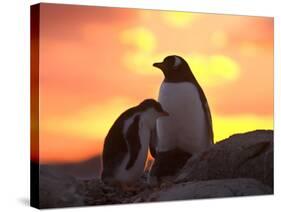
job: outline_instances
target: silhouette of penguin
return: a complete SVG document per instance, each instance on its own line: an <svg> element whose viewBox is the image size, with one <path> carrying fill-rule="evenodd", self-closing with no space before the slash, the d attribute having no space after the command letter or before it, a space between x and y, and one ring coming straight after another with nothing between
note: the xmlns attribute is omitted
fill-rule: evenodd
<svg viewBox="0 0 281 212"><path fill-rule="evenodd" d="M165 58L163 62L159 63L154 63L153 66L162 70L165 78L161 85L158 99L164 110L168 112L170 115L161 119L157 120L157 134L151 142L150 147L152 154L155 158L154 163L150 171L150 175L149 179L150 183L157 183L161 177L172 175L185 164L187 159L191 157L194 153L199 152L209 147L213 142L213 132L211 115L207 100L202 89L192 73L191 69L184 59L176 55L172 55Z"/></svg>

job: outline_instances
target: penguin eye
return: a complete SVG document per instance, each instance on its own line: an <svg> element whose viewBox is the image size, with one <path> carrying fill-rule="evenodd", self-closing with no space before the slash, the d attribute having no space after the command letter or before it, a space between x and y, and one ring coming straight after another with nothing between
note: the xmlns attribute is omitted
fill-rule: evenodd
<svg viewBox="0 0 281 212"><path fill-rule="evenodd" d="M173 57L167 57L169 58L165 58L164 62L166 63L168 67L173 67L174 63L174 61Z"/></svg>

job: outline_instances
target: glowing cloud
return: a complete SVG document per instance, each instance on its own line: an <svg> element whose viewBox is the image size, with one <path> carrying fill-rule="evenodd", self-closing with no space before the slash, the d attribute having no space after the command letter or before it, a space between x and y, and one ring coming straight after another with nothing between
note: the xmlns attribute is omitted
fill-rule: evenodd
<svg viewBox="0 0 281 212"><path fill-rule="evenodd" d="M156 44L156 39L152 31L147 28L143 27L136 27L123 31L120 35L120 41L126 45L133 47L133 50L129 50L125 52L123 58L123 62L128 69L135 73L146 75L152 75L159 76L159 72L153 71L152 64L156 61L161 61L168 55L173 54L170 52L162 52L160 53L156 52L157 42ZM231 58L224 55L213 55L195 54L187 55L181 52L175 53L184 57L190 65L193 72L200 82L206 85L211 86L219 84L226 83L237 78L239 74L239 65ZM213 34L213 41L215 45L223 45L226 41L226 39L222 33L218 32Z"/></svg>
<svg viewBox="0 0 281 212"><path fill-rule="evenodd" d="M162 15L164 21L170 25L176 27L185 27L193 21L197 15L189 13L183 12L163 12Z"/></svg>
<svg viewBox="0 0 281 212"><path fill-rule="evenodd" d="M215 86L215 85L228 83L230 81L237 79L239 75L239 66L232 58L222 55L211 55L195 54L197 55L183 56L187 61L191 68L193 73L200 82L208 86ZM159 54L151 52L147 52L139 50L132 52L125 53L123 60L124 64L128 67L128 69L136 73L146 75L152 75L159 76L159 72L153 70L152 64L156 61L161 61L167 56L174 53L163 53ZM180 56L185 55L183 54L179 54Z"/></svg>
<svg viewBox="0 0 281 212"><path fill-rule="evenodd" d="M222 55L217 55L207 56L201 55L197 54L199 55L194 55L186 56L185 58L188 62L194 74L199 81L204 84L210 86L212 86L220 84L227 83L230 81L237 79L239 75L239 66L234 60L229 57Z"/></svg>
<svg viewBox="0 0 281 212"><path fill-rule="evenodd" d="M155 37L151 31L144 27L135 27L137 28L132 28L124 31L122 32L120 38L122 43L132 45L135 47L139 50L146 52L150 52L154 50L156 44L155 43Z"/></svg>
<svg viewBox="0 0 281 212"><path fill-rule="evenodd" d="M137 28L132 28L122 32L120 36L120 40L123 44L128 45L134 47L134 50L128 51L125 53L123 58L123 62L128 68L128 69L140 74L149 74L150 71L152 67L153 60L152 56L156 46L156 40L154 35L149 29L142 27L135 27Z"/></svg>

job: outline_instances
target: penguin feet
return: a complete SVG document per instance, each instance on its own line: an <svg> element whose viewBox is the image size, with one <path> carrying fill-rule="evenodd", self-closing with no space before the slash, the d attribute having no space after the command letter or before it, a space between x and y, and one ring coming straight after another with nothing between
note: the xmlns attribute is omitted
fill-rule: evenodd
<svg viewBox="0 0 281 212"><path fill-rule="evenodd" d="M121 184L120 185L121 190L125 191L126 192L134 192L140 189L138 187L134 185L131 185L123 183Z"/></svg>
<svg viewBox="0 0 281 212"><path fill-rule="evenodd" d="M122 183L121 182L120 187L123 191L132 192L139 192L144 190L148 188L149 185L147 183L140 180L137 181L133 183L127 184L129 183Z"/></svg>
<svg viewBox="0 0 281 212"><path fill-rule="evenodd" d="M162 188L166 188L172 186L173 185L173 181L172 178L166 177L165 178L161 180L160 186L161 190Z"/></svg>
<svg viewBox="0 0 281 212"><path fill-rule="evenodd" d="M159 183L156 176L153 176L149 175L147 179L147 182L150 187L157 187Z"/></svg>

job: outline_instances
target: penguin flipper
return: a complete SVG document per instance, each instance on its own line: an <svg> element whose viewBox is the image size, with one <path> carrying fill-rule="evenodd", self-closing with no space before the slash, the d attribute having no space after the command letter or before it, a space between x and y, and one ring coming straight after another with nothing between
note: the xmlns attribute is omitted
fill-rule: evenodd
<svg viewBox="0 0 281 212"><path fill-rule="evenodd" d="M126 142L121 133L114 134L114 139L112 133L108 133L110 134L106 136L103 149L102 158L102 178L105 177L112 177L114 174L116 166L117 168L120 164L120 161L124 161L123 160L128 151L127 148ZM117 132L119 132L118 129Z"/></svg>
<svg viewBox="0 0 281 212"><path fill-rule="evenodd" d="M126 134L126 139L128 147L129 159L129 160L126 166L126 170L130 169L134 164L136 160L140 150L141 146L139 134L139 122L140 118L139 115L135 117L132 124L130 125Z"/></svg>
<svg viewBox="0 0 281 212"><path fill-rule="evenodd" d="M150 140L149 145L150 153L154 159L155 157L156 159L157 153L156 149L157 145L157 132L155 127L151 132L150 136Z"/></svg>
<svg viewBox="0 0 281 212"><path fill-rule="evenodd" d="M214 144L214 140L213 129L211 113L208 103L207 99L202 89L196 80L196 85L198 89L200 94L200 98L202 103L202 106L204 111L207 124L208 132L211 145L212 144Z"/></svg>
<svg viewBox="0 0 281 212"><path fill-rule="evenodd" d="M209 137L212 144L214 144L213 132L212 119L210 109L207 101L206 99L204 106L204 108L207 120L208 126Z"/></svg>

